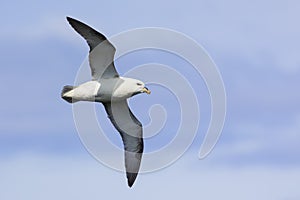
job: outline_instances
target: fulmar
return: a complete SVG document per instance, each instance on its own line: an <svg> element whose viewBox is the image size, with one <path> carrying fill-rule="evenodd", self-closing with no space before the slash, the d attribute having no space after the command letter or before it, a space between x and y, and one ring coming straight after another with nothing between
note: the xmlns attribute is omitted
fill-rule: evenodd
<svg viewBox="0 0 300 200"><path fill-rule="evenodd" d="M140 166L144 146L143 143L143 129L141 123L133 114L128 106L127 99L135 95L142 93L150 94L150 90L145 85L142 81L130 78L119 76L114 64L114 56L116 49L105 36L87 25L73 18L67 17L67 20L72 27L86 40L90 49L89 54L89 63L91 71L92 80L76 86L64 86L60 96L69 103L74 103L80 101L98 102L103 104L109 118L111 122L120 134L124 145L124 152L126 173L128 185L130 188L136 179Z"/></svg>

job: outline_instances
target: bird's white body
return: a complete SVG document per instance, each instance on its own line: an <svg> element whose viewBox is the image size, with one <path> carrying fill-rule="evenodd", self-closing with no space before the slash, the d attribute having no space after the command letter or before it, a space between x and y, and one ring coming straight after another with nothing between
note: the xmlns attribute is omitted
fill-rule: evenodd
<svg viewBox="0 0 300 200"><path fill-rule="evenodd" d="M90 81L86 82L63 94L63 97L68 97L73 99L77 101L107 102L112 101L118 101L126 99L136 94L140 93L146 85L144 83L138 80L130 78L122 77L117 78L103 79L99 81ZM112 87L106 87L110 85Z"/></svg>
<svg viewBox="0 0 300 200"><path fill-rule="evenodd" d="M100 89L101 85L98 81L88 81L76 87L74 87L74 89L69 91L62 95L65 97L67 97L78 100L79 101L95 101L95 96L96 96L99 89Z"/></svg>

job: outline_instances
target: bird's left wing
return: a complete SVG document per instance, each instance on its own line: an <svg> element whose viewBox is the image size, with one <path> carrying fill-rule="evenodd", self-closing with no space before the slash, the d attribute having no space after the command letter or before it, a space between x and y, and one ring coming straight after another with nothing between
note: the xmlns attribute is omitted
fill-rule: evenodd
<svg viewBox="0 0 300 200"><path fill-rule="evenodd" d="M89 57L90 66L93 80L98 80L102 78L109 78L118 77L119 75L116 70L114 64L114 57L116 49L108 40L104 35L95 30L89 26L73 18L67 17L67 19L70 24L87 42L90 48Z"/></svg>
<svg viewBox="0 0 300 200"><path fill-rule="evenodd" d="M129 187L132 186L138 174L142 157L143 149L142 126L141 122L134 116L127 104L127 99L122 101L113 102L107 103L103 103L104 106L109 118L116 129L117 129L121 136L123 141L125 152L125 161L126 173Z"/></svg>

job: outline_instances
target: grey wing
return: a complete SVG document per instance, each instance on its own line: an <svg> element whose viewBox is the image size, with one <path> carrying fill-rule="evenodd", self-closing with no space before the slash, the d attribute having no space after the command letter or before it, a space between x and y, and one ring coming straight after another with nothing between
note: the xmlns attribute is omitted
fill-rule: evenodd
<svg viewBox="0 0 300 200"><path fill-rule="evenodd" d="M138 120L133 114L129 108L126 100L121 101L108 103L103 103L104 106L109 118L114 126L120 134L122 138L125 150L125 163L127 179L129 187L132 186L138 174L142 157L143 149L142 125Z"/></svg>
<svg viewBox="0 0 300 200"><path fill-rule="evenodd" d="M89 60L91 69L92 77L93 80L98 80L102 78L107 78L118 77L119 75L116 70L114 64L114 55L116 50L114 46L110 43L104 35L98 32L89 26L73 18L67 17L67 19L70 24L87 42L90 48L89 56Z"/></svg>

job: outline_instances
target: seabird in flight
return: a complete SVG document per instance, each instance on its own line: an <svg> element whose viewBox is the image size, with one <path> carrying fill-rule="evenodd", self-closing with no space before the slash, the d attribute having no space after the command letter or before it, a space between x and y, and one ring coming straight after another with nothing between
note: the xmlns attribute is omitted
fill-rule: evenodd
<svg viewBox="0 0 300 200"><path fill-rule="evenodd" d="M76 86L64 86L61 95L63 99L70 103L74 103L80 101L84 101L99 102L103 104L109 118L114 127L117 129L121 136L124 146L125 165L128 184L129 188L132 186L138 174L140 166L143 150L143 129L141 123L133 114L128 106L127 99L137 94L144 93L150 94L150 90L145 85L142 81L130 78L119 76L114 64L114 56L116 49L107 39L104 35L98 32L89 26L75 19L67 17L69 23L87 42L90 49L89 54L89 63L91 70L92 80Z"/></svg>

